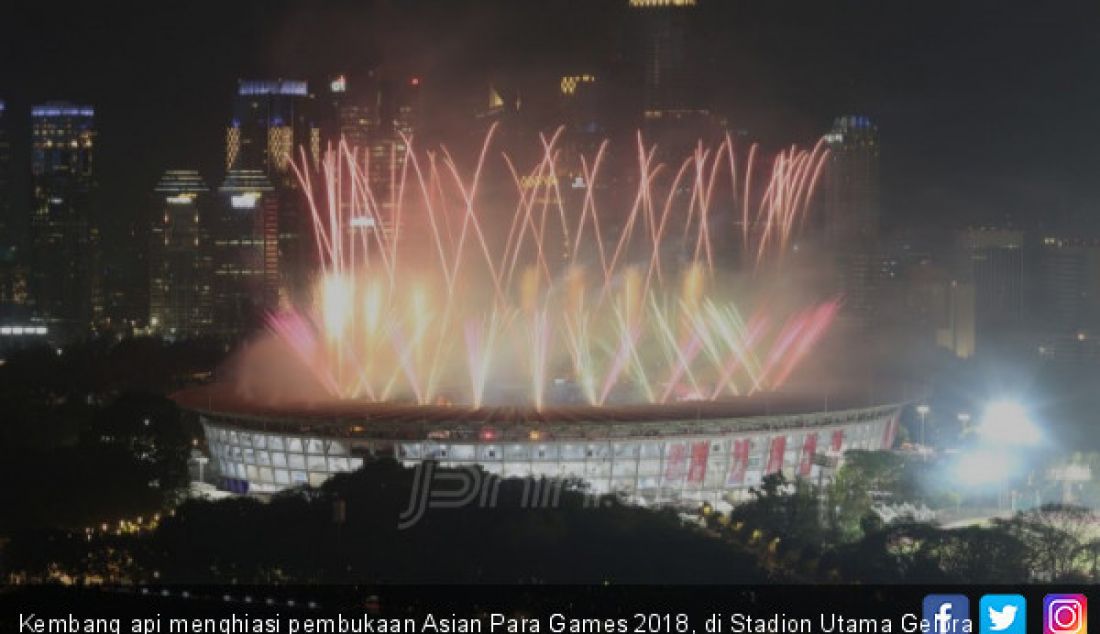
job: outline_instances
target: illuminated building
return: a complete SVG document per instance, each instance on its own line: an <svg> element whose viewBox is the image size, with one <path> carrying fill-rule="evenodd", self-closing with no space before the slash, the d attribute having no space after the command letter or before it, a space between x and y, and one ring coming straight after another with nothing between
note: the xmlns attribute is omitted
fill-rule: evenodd
<svg viewBox="0 0 1100 634"><path fill-rule="evenodd" d="M218 190L218 199L211 223L213 279L212 289L213 329L215 333L228 337L240 336L260 326L266 312L278 307L280 286L279 259L279 238L280 196L265 174L258 170L231 170Z"/></svg>
<svg viewBox="0 0 1100 634"><path fill-rule="evenodd" d="M1071 364L1100 359L1100 243L1094 240L1074 239L1046 236L1039 246L1039 279L1037 301L1034 310L1035 322L1040 333L1039 357L1062 364Z"/></svg>
<svg viewBox="0 0 1100 634"><path fill-rule="evenodd" d="M0 245L0 307L9 306L26 306L29 300L27 282L27 269L21 260L18 247Z"/></svg>
<svg viewBox="0 0 1100 634"><path fill-rule="evenodd" d="M628 406L611 409L572 407L548 412L420 406L352 403L278 408L246 403L226 385L212 385L174 395L176 403L197 416L205 432L212 463L221 472L224 488L240 492L270 493L303 484L317 487L335 474L358 469L366 459L392 457L409 467L429 459L445 467L479 467L500 477L581 479L597 494L617 493L632 501L694 505L703 502L722 504L747 500L764 475L774 473L821 482L829 479L845 451L890 449L898 428L898 403L835 398L836 407L823 412L817 399L794 397L767 403L755 401L659 406Z"/></svg>
<svg viewBox="0 0 1100 634"><path fill-rule="evenodd" d="M390 232L394 230L391 222L403 165L408 151L407 139L412 139L418 127L421 108L421 83L418 77L410 77L400 81L380 81L377 100L378 117L376 126L369 135L368 174L371 191L377 203L381 218L377 225L380 230Z"/></svg>
<svg viewBox="0 0 1100 634"><path fill-rule="evenodd" d="M309 243L302 222L308 212L302 208L297 178L290 164L292 160L301 162L303 150L312 167L316 165L322 151L322 130L317 111L317 103L305 80L274 79L270 80L238 80L233 109L233 118L226 131L226 171L255 170L263 172L277 191L279 216L274 227L279 243L274 255L279 273L278 294L287 297L304 292L307 284Z"/></svg>
<svg viewBox="0 0 1100 634"><path fill-rule="evenodd" d="M822 197L825 241L835 257L839 291L845 294L846 310L843 317L855 328L862 328L874 323L874 307L879 265L878 256L879 190L879 142L877 126L866 116L843 116L837 118L825 137L830 153L823 177Z"/></svg>
<svg viewBox="0 0 1100 634"><path fill-rule="evenodd" d="M178 393L172 397L182 408L197 415L224 487L237 492L271 493L296 485L318 486L335 474L354 470L371 458L392 457L409 467L431 459L446 467L476 466L500 477L575 478L586 482L595 494L617 493L632 501L689 505L731 503L746 500L765 475L777 473L821 482L829 479L847 450L875 450L892 448L898 425L899 402L832 395L828 411L821 408L821 397L776 397L725 402L627 406L613 408L569 407L539 412L534 410L371 404L356 402L268 406L242 401L234 386L217 384Z"/></svg>
<svg viewBox="0 0 1100 634"><path fill-rule="evenodd" d="M879 139L877 126L866 116L844 116L836 119L825 139L831 153L824 180L824 196L826 232L829 241L836 244L871 243L877 241L879 216Z"/></svg>
<svg viewBox="0 0 1100 634"><path fill-rule="evenodd" d="M974 297L975 349L979 355L999 349L1003 350L1019 347L1024 321L1024 265L1023 232L1009 229L978 228L962 231L958 237L963 281L972 285Z"/></svg>
<svg viewBox="0 0 1100 634"><path fill-rule="evenodd" d="M36 312L70 336L78 336L87 332L102 313L101 275L99 269L99 232L94 207L97 185L93 160L96 135L92 106L55 102L32 107L32 189L30 269L30 291Z"/></svg>
<svg viewBox="0 0 1100 634"><path fill-rule="evenodd" d="M336 143L343 139L353 150L362 151L367 148L371 137L378 126L379 96L376 83L372 75L364 76L361 81L356 77L349 78L347 74L338 74L331 77L327 83L326 92L329 110L322 119L322 144Z"/></svg>
<svg viewBox="0 0 1100 634"><path fill-rule="evenodd" d="M629 0L629 6L634 12L640 31L643 69L642 94L644 125L650 135L668 145L669 141L682 145L689 145L699 138L715 131L716 123L706 105L702 102L699 90L704 83L699 77L691 46L690 33L696 5L695 0Z"/></svg>
<svg viewBox="0 0 1100 634"><path fill-rule="evenodd" d="M601 97L606 97L599 92L602 85L594 74L586 73L561 76L559 83L560 118L566 127L565 145L568 153L576 155L580 153L592 158L608 132L600 115ZM578 166L577 170L578 176L580 171Z"/></svg>
<svg viewBox="0 0 1100 634"><path fill-rule="evenodd" d="M149 253L149 328L170 338L183 338L205 335L213 329L213 247L210 234L211 216L209 189L195 170L167 170L154 189L154 204L150 228Z"/></svg>
<svg viewBox="0 0 1100 634"><path fill-rule="evenodd" d="M319 154L319 127L314 121L310 107L312 101L306 81L276 79L278 80L240 80L234 102L233 119L227 128L226 145L226 171L237 169L263 170L276 185L294 185L294 178L288 162L293 158L297 158L298 148L305 148L315 159Z"/></svg>
<svg viewBox="0 0 1100 634"><path fill-rule="evenodd" d="M970 358L975 353L975 304L974 287L972 283L951 280L942 286L942 300L936 303L943 309L941 314L942 318L936 330L936 345L948 351L957 358L964 359Z"/></svg>
<svg viewBox="0 0 1100 634"><path fill-rule="evenodd" d="M29 319L23 314L9 314L11 311L0 311L0 351L6 351L23 348L46 345L52 340L51 333L48 327L41 320Z"/></svg>

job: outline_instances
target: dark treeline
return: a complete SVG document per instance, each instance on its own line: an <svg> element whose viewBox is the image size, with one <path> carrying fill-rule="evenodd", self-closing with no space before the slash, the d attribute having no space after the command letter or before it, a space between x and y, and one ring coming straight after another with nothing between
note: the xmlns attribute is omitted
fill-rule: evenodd
<svg viewBox="0 0 1100 634"><path fill-rule="evenodd" d="M677 512L628 506L611 497L593 498L577 488L565 487L553 508L531 508L523 503L526 480L502 480L497 505L474 504L456 509L429 509L421 521L402 531L397 523L408 505L415 472L388 461L376 461L355 473L336 477L320 489L287 491L266 502L251 498L184 503L150 532L88 536L78 532L40 531L16 536L8 545L3 565L11 580L28 582L203 583L274 584L309 583L842 583L918 583L1095 582L1100 564L1100 541L1094 538L1095 515L1080 507L1048 506L991 522L989 526L948 529L909 520L885 524L859 504L836 500L809 484L770 476L754 493L754 499L725 515L702 508L702 522L685 521ZM823 501L838 504L836 513L823 513Z"/></svg>

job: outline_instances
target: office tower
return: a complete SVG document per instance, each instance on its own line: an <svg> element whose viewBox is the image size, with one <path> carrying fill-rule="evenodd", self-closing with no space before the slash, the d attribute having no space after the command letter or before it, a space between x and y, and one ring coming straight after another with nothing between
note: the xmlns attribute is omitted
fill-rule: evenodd
<svg viewBox="0 0 1100 634"><path fill-rule="evenodd" d="M212 213L209 189L195 170L167 170L154 188L153 207L149 236L149 290L148 323L150 330L172 339L202 336L213 332L213 246L210 233Z"/></svg>
<svg viewBox="0 0 1100 634"><path fill-rule="evenodd" d="M1024 266L1023 233L1015 230L977 228L961 232L959 239L962 281L973 285L974 301L975 349L978 354L1015 349L1020 342L1024 321Z"/></svg>
<svg viewBox="0 0 1100 634"><path fill-rule="evenodd" d="M233 118L227 129L226 144L226 171L237 169L263 170L274 184L294 186L296 181L290 166L290 160L300 160L300 153L303 148L309 158L317 159L321 148L320 127L312 110L313 101L306 81L277 79L273 80L239 80L233 107Z"/></svg>
<svg viewBox="0 0 1100 634"><path fill-rule="evenodd" d="M879 144L877 127L866 116L843 116L836 119L825 138L830 153L825 169L821 191L826 249L833 255L837 289L845 296L845 307L842 318L855 328L864 328L875 324L876 289L881 267L879 256Z"/></svg>
<svg viewBox="0 0 1100 634"><path fill-rule="evenodd" d="M606 96L600 91L604 84L598 81L596 75L588 72L561 76L559 84L559 118L565 126L565 135L562 143L568 159L576 159L578 155L583 154L591 160L594 156L604 138L608 135L607 127L603 119L600 106Z"/></svg>
<svg viewBox="0 0 1100 634"><path fill-rule="evenodd" d="M692 63L689 45L691 21L696 4L696 0L629 0L629 6L635 13L635 18L640 25L643 69L643 99L644 113L647 120L659 120L665 118L673 118L701 110L698 101L699 81Z"/></svg>
<svg viewBox="0 0 1100 634"><path fill-rule="evenodd" d="M11 152L7 129L9 118L4 100L0 100L0 248L8 248L20 243L15 234L17 224L12 216L11 167Z"/></svg>
<svg viewBox="0 0 1100 634"><path fill-rule="evenodd" d="M421 108L420 78L410 77L403 80L384 80L379 83L377 103L378 107L377 125L369 136L369 152L365 153L370 189L375 202L378 216L374 227L390 234L396 229L394 212L403 168L408 151L408 141L413 138L418 127Z"/></svg>
<svg viewBox="0 0 1100 634"><path fill-rule="evenodd" d="M103 311L99 264L99 233L95 205L96 182L94 164L94 146L96 139L93 107L63 102L55 102L32 107L32 191L30 265L30 290L35 309L39 315L56 324L65 336L78 336L86 333Z"/></svg>
<svg viewBox="0 0 1100 634"><path fill-rule="evenodd" d="M958 359L966 359L974 355L976 346L975 319L975 291L973 283L956 280L950 280L940 286L938 296L933 298L932 304L936 307L939 317L935 334L937 347L946 350Z"/></svg>
<svg viewBox="0 0 1100 634"><path fill-rule="evenodd" d="M642 70L641 90L643 127L650 141L658 144L662 156L679 156L691 151L699 138L711 139L720 135L724 126L720 120L713 116L703 94L705 83L700 74L700 66L692 37L693 22L698 19L695 0L627 0L640 42Z"/></svg>
<svg viewBox="0 0 1100 634"><path fill-rule="evenodd" d="M879 141L878 128L866 116L844 116L836 119L831 130L824 136L830 153L824 179L824 209L826 238L835 245L873 244L877 241L880 210L879 189Z"/></svg>
<svg viewBox="0 0 1100 634"><path fill-rule="evenodd" d="M326 111L322 117L322 143L336 145L342 138L352 150L360 153L367 150L371 137L379 125L379 94L373 73L360 77L349 77L345 74L334 75L328 82L326 93L327 100Z"/></svg>
<svg viewBox="0 0 1100 634"><path fill-rule="evenodd" d="M274 231L278 238L278 245L274 255L279 273L278 294L286 299L299 296L307 290L312 242L309 238L308 210L304 208L297 175L291 165L292 160L301 167L312 169L318 165L323 151L320 107L303 80L242 80L238 82L233 108L233 118L227 129L226 144L226 171L258 171L264 174L277 193L278 203L272 203L279 212Z"/></svg>
<svg viewBox="0 0 1100 634"><path fill-rule="evenodd" d="M278 308L280 287L278 222L280 217L280 196L265 174L259 170L231 170L218 190L219 200L215 207L211 230L213 241L212 260L214 272L213 291L213 331L222 336L235 338L261 326L266 313Z"/></svg>
<svg viewBox="0 0 1100 634"><path fill-rule="evenodd" d="M1039 283L1032 314L1040 339L1039 355L1062 364L1096 360L1100 353L1100 242L1090 240L1049 237L1042 239L1039 249Z"/></svg>

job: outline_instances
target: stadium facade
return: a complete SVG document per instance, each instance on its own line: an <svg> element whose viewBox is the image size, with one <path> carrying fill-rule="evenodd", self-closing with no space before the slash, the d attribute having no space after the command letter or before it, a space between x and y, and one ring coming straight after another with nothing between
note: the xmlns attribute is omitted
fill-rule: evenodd
<svg viewBox="0 0 1100 634"><path fill-rule="evenodd" d="M196 415L203 428L211 461L220 473L223 487L236 492L271 493L299 485L318 486L333 475L358 469L366 459L389 456L410 467L429 459L448 467L476 466L503 477L539 476L584 479L595 493L617 492L639 502L662 503L736 502L748 495L748 490L771 472L818 481L828 479L845 451L886 449L893 445L903 401L780 396L774 395L724 402L648 406L548 408L542 411L508 407L476 409L350 402L262 406L241 400L228 386L213 385L180 392L174 397L182 407Z"/></svg>

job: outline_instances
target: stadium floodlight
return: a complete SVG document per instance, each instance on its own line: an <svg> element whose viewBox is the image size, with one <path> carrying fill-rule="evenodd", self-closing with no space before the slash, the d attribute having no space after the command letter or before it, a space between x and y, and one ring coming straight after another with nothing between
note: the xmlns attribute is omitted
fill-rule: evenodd
<svg viewBox="0 0 1100 634"><path fill-rule="evenodd" d="M982 418L977 428L977 432L984 441L991 445L1024 447L1036 445L1042 440L1042 433L1030 417L1026 409L1019 402L1012 400L997 400L989 403L986 407Z"/></svg>
<svg viewBox="0 0 1100 634"><path fill-rule="evenodd" d="M1002 483L1013 473L1017 466L1016 460L1010 455L1000 451L988 449L980 449L963 456L956 466L956 476L959 482L971 487L982 487Z"/></svg>

